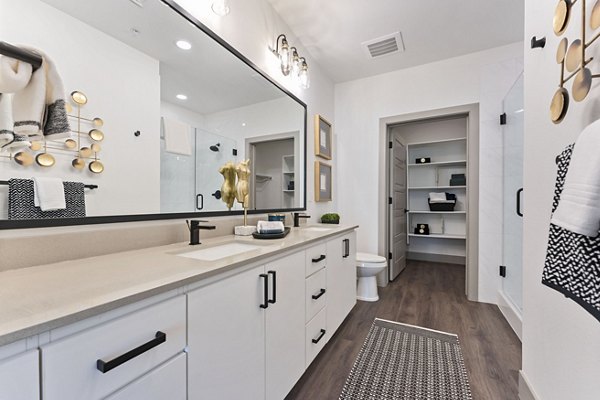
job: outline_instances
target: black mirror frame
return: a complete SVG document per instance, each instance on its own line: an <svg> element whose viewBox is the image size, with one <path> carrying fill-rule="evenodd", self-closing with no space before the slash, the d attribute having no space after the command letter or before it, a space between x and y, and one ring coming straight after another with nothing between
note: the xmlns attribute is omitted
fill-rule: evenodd
<svg viewBox="0 0 600 400"><path fill-rule="evenodd" d="M134 215L98 216L79 218L27 220L0 220L0 230L13 229L36 228L64 226L90 225L129 222L150 221L207 217L213 217L239 215L244 215L242 210L235 211L217 211L178 213L141 214ZM159 0L173 10L210 37L272 84L299 104L304 108L304 206L300 208L272 209L258 210L248 210L248 214L262 214L280 212L286 212L305 211L307 203L307 105L301 100L270 77L251 61L179 5L173 0Z"/></svg>

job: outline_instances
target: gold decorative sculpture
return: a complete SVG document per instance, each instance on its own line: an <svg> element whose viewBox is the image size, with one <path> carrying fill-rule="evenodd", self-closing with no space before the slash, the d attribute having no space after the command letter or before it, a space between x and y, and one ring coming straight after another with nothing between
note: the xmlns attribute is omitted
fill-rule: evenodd
<svg viewBox="0 0 600 400"><path fill-rule="evenodd" d="M223 174L224 180L222 185L221 190L222 201L226 203L227 207L231 210L233 206L236 199L236 167L232 162L228 162L219 169L219 173Z"/></svg>
<svg viewBox="0 0 600 400"><path fill-rule="evenodd" d="M249 166L250 160L248 159L241 162L236 166L236 171L238 180L237 184L236 193L236 197L237 201L241 204L244 210L244 226L247 226L247 210L249 206L249 184L248 180L251 170L250 172Z"/></svg>

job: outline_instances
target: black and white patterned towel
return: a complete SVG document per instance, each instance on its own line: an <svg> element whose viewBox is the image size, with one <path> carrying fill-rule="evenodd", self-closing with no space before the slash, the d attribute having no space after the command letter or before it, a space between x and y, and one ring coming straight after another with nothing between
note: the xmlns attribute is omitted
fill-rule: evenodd
<svg viewBox="0 0 600 400"><path fill-rule="evenodd" d="M587 311L600 321L600 236L590 237L572 232L551 223L550 228L547 253L542 278L543 284L558 291L579 304ZM557 158L558 169L553 204L553 213L558 206L573 151L575 145L569 145Z"/></svg>
<svg viewBox="0 0 600 400"><path fill-rule="evenodd" d="M34 184L33 180L25 179L10 179L9 182L8 220L48 219L77 218L82 218L86 216L84 184L80 182L64 182L66 208L62 210L44 211L34 205Z"/></svg>

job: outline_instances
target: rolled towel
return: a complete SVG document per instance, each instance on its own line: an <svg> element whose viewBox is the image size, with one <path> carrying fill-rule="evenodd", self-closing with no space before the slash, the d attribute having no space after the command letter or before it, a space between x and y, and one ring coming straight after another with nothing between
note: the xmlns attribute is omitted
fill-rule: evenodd
<svg viewBox="0 0 600 400"><path fill-rule="evenodd" d="M58 178L39 177L33 178L34 182L34 205L44 211L62 210L66 209L66 201L63 181Z"/></svg>
<svg viewBox="0 0 600 400"><path fill-rule="evenodd" d="M591 237L598 236L600 228L600 151L600 119L586 127L580 135L576 142L558 205L552 217L551 223L575 233Z"/></svg>
<svg viewBox="0 0 600 400"><path fill-rule="evenodd" d="M13 112L15 123L14 130L15 134L32 138L53 140L68 137L70 133L70 127L67 115L64 89L62 80L53 61L44 53L36 49L30 49L41 55L43 59L42 66L32 73L29 81L25 88L15 93L13 101Z"/></svg>
<svg viewBox="0 0 600 400"><path fill-rule="evenodd" d="M257 227L257 231L260 233L268 233L266 234L273 233L271 234L279 233L283 233L285 229L283 222L279 221L258 221Z"/></svg>

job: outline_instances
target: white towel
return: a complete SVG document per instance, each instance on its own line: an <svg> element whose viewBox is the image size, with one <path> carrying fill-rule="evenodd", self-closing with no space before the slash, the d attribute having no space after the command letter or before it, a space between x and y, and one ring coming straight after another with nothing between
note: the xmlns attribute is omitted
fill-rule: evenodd
<svg viewBox="0 0 600 400"><path fill-rule="evenodd" d="M165 150L166 152L184 155L192 155L192 150L190 136L191 127L189 125L164 117L163 118L163 132L165 140Z"/></svg>
<svg viewBox="0 0 600 400"><path fill-rule="evenodd" d="M580 135L575 145L558 206L552 217L551 223L573 232L590 237L597 237L600 229L600 119L586 127Z"/></svg>
<svg viewBox="0 0 600 400"><path fill-rule="evenodd" d="M68 137L71 131L67 115L63 83L54 63L47 55L36 49L29 49L41 55L43 59L42 66L32 73L27 86L23 89L15 93L13 100L13 112L15 123L14 130L15 134L37 139L44 139L53 140Z"/></svg>
<svg viewBox="0 0 600 400"><path fill-rule="evenodd" d="M258 221L257 228L258 232L261 233L283 233L285 228L283 222L279 221Z"/></svg>
<svg viewBox="0 0 600 400"><path fill-rule="evenodd" d="M0 56L0 150L9 150L13 151L30 146L30 142L25 138L21 136L14 137L14 125L12 101L12 94L21 90L26 87L31 77L32 69L31 65L6 56Z"/></svg>
<svg viewBox="0 0 600 400"><path fill-rule="evenodd" d="M3 146L13 141L14 137L13 125L12 108L12 102L11 95L7 93L0 93L0 152Z"/></svg>
<svg viewBox="0 0 600 400"><path fill-rule="evenodd" d="M446 197L446 193L444 192L438 193L440 192L430 192L429 195L429 199L431 203L445 203L449 202L451 203L454 201L448 201Z"/></svg>
<svg viewBox="0 0 600 400"><path fill-rule="evenodd" d="M66 202L63 181L58 178L39 177L33 178L34 182L34 205L41 208L42 211L62 210L66 208Z"/></svg>
<svg viewBox="0 0 600 400"><path fill-rule="evenodd" d="M0 93L15 93L25 88L29 82L32 74L32 65L9 57L4 56L0 56Z"/></svg>

